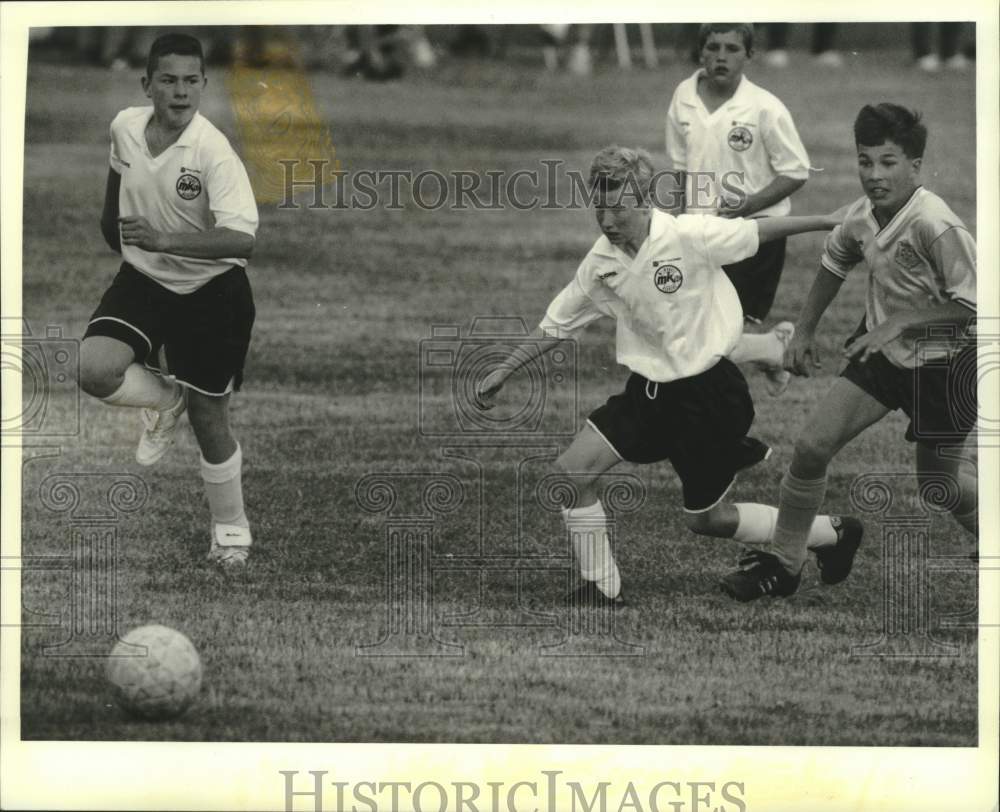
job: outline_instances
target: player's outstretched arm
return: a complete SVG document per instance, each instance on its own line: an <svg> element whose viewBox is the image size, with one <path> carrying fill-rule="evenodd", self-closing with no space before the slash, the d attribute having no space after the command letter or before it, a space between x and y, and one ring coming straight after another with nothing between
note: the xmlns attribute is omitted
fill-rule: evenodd
<svg viewBox="0 0 1000 812"><path fill-rule="evenodd" d="M815 332L820 319L839 292L844 280L840 277L821 266L815 278L799 316L794 335L785 352L785 368L797 375L809 377L813 369L818 369L823 367L819 348L815 340Z"/></svg>
<svg viewBox="0 0 1000 812"><path fill-rule="evenodd" d="M121 253L121 236L118 225L119 213L119 199L121 180L120 174L114 170L109 168L107 179L105 196L101 219L101 232L108 245L116 252Z"/></svg>
<svg viewBox="0 0 1000 812"><path fill-rule="evenodd" d="M126 245L134 245L144 250L202 259L249 258L253 250L255 238L250 234L232 229L220 227L201 232L181 233L168 233L155 230L144 217L138 216L119 217L122 243Z"/></svg>
<svg viewBox="0 0 1000 812"><path fill-rule="evenodd" d="M475 392L476 405L485 411L494 407L496 396L508 378L521 367L549 352L564 339L548 336L539 326L532 334L529 339L515 349L477 384Z"/></svg>
<svg viewBox="0 0 1000 812"><path fill-rule="evenodd" d="M798 234L816 231L830 231L842 222L842 208L837 211L826 215L818 215L763 217L754 220L758 225L759 242L763 243Z"/></svg>

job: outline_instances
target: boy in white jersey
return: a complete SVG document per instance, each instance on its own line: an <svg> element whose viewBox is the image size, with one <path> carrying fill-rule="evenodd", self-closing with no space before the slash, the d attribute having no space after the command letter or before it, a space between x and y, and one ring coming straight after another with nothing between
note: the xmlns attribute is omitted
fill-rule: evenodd
<svg viewBox="0 0 1000 812"><path fill-rule="evenodd" d="M976 482L961 473L961 447L975 422L977 392L976 353L974 344L961 338L976 316L976 248L974 238L942 199L920 186L920 171L927 133L917 114L897 105L885 103L862 108L854 124L860 181L866 195L849 207L843 221L828 237L820 268L803 309L786 357L789 368L800 376L821 365L814 337L817 323L836 295L848 271L863 263L869 271L865 318L844 348L849 364L808 419L796 444L794 457L783 480L772 553L753 552L722 583L723 591L744 602L764 595L787 596L796 591L806 556L806 534L824 499L828 464L843 446L894 409L902 409L911 420L905 438L916 443L916 474L921 485L933 482L958 485L957 497L949 507L957 522L976 537L978 520ZM943 338L917 343L932 327ZM827 563L818 555L821 577L826 580Z"/></svg>
<svg viewBox="0 0 1000 812"><path fill-rule="evenodd" d="M195 38L170 33L157 39L151 48L142 85L153 106L125 109L112 121L110 166L101 225L106 242L124 258L121 268L89 322L81 349L79 386L86 392L113 406L141 408L146 426L136 453L137 462L149 466L161 458L172 441L179 418L186 409L201 452L201 470L212 518L210 558L228 566L246 563L252 539L244 509L241 484L242 451L230 432L228 413L229 393L239 389L255 311L245 266L254 247L258 216L253 194L244 166L223 135L196 111L206 82L201 44ZM158 368L161 348L165 355L170 375Z"/></svg>
<svg viewBox="0 0 1000 812"><path fill-rule="evenodd" d="M742 68L753 53L753 26L740 23L709 23L700 27L699 40L702 67L676 87L666 118L666 151L674 171L684 174L684 211L732 217L784 216L790 212L789 196L803 185L808 178L809 160L787 107L775 96L744 77ZM763 244L753 256L723 267L736 289L747 321L760 324L771 309L784 265L787 241L780 239Z"/></svg>
<svg viewBox="0 0 1000 812"><path fill-rule="evenodd" d="M583 580L573 599L584 605L620 604L620 577L610 549L603 507L596 494L596 479L619 462L651 463L669 459L681 479L686 522L696 533L754 543L767 541L768 529L757 520L763 506L730 504L722 501L737 472L764 459L769 448L747 435L755 414L746 380L728 357L741 339L743 320L738 297L721 265L755 254L760 243L798 233L833 228L834 217L778 217L754 220L666 214L649 206L654 169L646 152L613 146L599 152L590 169L590 184L596 195L596 218L603 234L583 260L575 277L550 304L530 348L513 353L476 387L479 406L490 409L499 390L514 371L602 316L615 318L617 361L632 371L624 393L612 397L596 411L555 465L571 477L580 499L563 511ZM818 517L812 543L837 546L839 536L829 517Z"/></svg>

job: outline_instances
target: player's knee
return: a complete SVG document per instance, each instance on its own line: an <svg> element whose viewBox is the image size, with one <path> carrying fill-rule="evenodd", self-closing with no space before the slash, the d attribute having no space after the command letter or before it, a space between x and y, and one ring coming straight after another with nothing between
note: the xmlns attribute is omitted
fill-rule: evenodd
<svg viewBox="0 0 1000 812"><path fill-rule="evenodd" d="M595 478L590 472L574 470L578 467L571 464L562 456L553 463L553 472L557 475L553 493L556 498L567 508L591 505L598 499L594 486Z"/></svg>
<svg viewBox="0 0 1000 812"><path fill-rule="evenodd" d="M78 381L79 388L87 394L99 398L107 397L113 393L121 386L124 376L124 370L120 369L109 363L98 354L88 348L85 341L81 348Z"/></svg>

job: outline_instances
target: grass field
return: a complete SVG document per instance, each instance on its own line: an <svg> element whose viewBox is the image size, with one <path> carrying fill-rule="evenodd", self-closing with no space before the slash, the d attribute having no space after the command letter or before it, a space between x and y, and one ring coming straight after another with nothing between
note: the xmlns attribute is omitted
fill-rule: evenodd
<svg viewBox="0 0 1000 812"><path fill-rule="evenodd" d="M140 419L84 399L79 434L24 465L24 555L65 555L70 533L108 501L95 489L90 505L56 514L38 495L45 477L87 474L97 490L128 473L145 481L149 496L142 510L102 521L118 534L118 628L156 621L185 631L202 654L207 683L195 706L177 722L158 724L129 721L110 701L99 658L46 656L42 648L67 636L61 630L24 629L22 651L22 737L34 739L476 742L970 746L977 741L977 658L973 630L941 628L941 617L976 605L972 572L935 575L929 580L929 622L936 639L955 644L956 657L851 657L851 648L878 640L884 624L881 517L865 515L866 537L853 576L840 587L823 588L810 564L800 592L791 600L738 605L717 593L716 578L735 563L737 545L695 537L682 526L679 483L668 465L621 470L643 483L646 503L617 518L618 555L630 607L616 616L613 639L602 626L581 635L562 603L570 572L559 516L540 507L533 491L565 437L534 437L515 448L469 448L479 441L428 437L419 431L420 344L437 324L467 327L473 316L518 315L532 327L598 234L588 211L283 210L264 204L251 275L258 312L243 394L234 398L233 422L245 454L244 487L256 542L252 567L233 577L206 564L208 519L189 428L155 470L140 469L132 458ZM662 160L663 119L671 91L689 68L674 64L657 73L602 71L588 81L543 74L536 66L444 65L436 74L383 85L311 74L311 87L344 169L518 170L555 158L583 171L597 148L614 141L645 146ZM36 335L50 324L77 338L118 266L98 233L110 120L119 108L145 102L134 74L32 64L29 71L24 188L24 313ZM931 132L924 179L976 231L974 79L955 75L924 77L904 67L904 55L862 55L840 74L804 64L784 73L754 67L750 76L778 94L792 111L817 173L793 201L797 211L829 211L859 196L849 126L862 103L891 100L923 109ZM448 474L461 484L464 501L434 524L432 600L424 623L451 657L357 656L387 633L389 599L407 584L388 574L387 520L421 530L421 480L407 473ZM773 502L798 429L837 371L835 350L861 317L865 282L851 278L822 324L829 350L823 375L795 383L780 401L767 398L759 376L750 376L759 412L753 433L775 445L776 457L743 476L732 493L735 500ZM862 473L908 473L913 450L902 441L905 419L893 415L843 452L831 473L828 510L850 512L850 484ZM627 373L615 365L610 324L591 327L578 348L578 398L556 395L546 405L571 426L622 386ZM772 319L795 318L816 269L821 236L793 238ZM67 574L25 572L23 605L34 612L69 613ZM400 494L392 515L362 510L355 486L369 474L395 475ZM241 149L221 70L215 70L201 108ZM967 553L968 542L947 518L933 517L929 536L935 554ZM448 408L441 373L427 379L430 421L444 421ZM526 396L527 382L514 378L505 392L509 404ZM573 647L609 656L558 656Z"/></svg>

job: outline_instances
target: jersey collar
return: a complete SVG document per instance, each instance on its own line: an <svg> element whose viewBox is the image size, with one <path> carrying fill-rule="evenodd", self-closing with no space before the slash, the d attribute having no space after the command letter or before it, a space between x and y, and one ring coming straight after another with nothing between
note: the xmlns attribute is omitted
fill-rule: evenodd
<svg viewBox="0 0 1000 812"><path fill-rule="evenodd" d="M903 206L898 210L884 227L880 228L874 213L874 207L869 198L868 205L868 215L874 230L877 244L882 248L890 241L909 211L916 205L916 201L922 196L924 189L923 185L917 187Z"/></svg>
<svg viewBox="0 0 1000 812"><path fill-rule="evenodd" d="M681 84L682 89L678 100L683 105L700 109L707 111L697 93L697 84L699 77L704 75L704 69L699 67L686 81ZM717 108L715 113L731 104L743 102L756 86L743 74L732 97Z"/></svg>
<svg viewBox="0 0 1000 812"><path fill-rule="evenodd" d="M191 121L179 137L164 153L177 146L188 147L193 146L198 135L204 124L205 119L197 110ZM145 130L155 110L151 105L144 109L144 114L135 118L131 123L127 131L130 137L141 147L145 148L146 144L145 137Z"/></svg>

